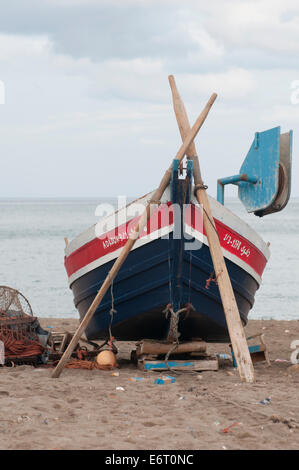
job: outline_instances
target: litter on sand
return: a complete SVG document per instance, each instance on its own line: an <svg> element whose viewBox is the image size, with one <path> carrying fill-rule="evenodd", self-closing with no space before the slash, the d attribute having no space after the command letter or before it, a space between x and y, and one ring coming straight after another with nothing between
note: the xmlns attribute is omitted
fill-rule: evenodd
<svg viewBox="0 0 299 470"><path fill-rule="evenodd" d="M157 384L173 383L177 381L176 380L174 377L168 376L162 376L164 377L160 377L156 379L154 383Z"/></svg>
<svg viewBox="0 0 299 470"><path fill-rule="evenodd" d="M269 397L265 399L260 401L259 403L263 405L269 405L271 401L271 398Z"/></svg>
<svg viewBox="0 0 299 470"><path fill-rule="evenodd" d="M239 422L235 422L233 423L227 427L219 431L222 433L229 433L231 429L231 428L235 427L239 425L241 425L241 423Z"/></svg>

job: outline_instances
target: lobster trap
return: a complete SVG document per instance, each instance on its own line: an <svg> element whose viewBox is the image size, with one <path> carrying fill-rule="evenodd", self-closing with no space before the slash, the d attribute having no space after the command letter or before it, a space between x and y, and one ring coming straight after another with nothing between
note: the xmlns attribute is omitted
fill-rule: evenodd
<svg viewBox="0 0 299 470"><path fill-rule="evenodd" d="M48 337L48 333L43 330L40 326L37 318L33 316L32 308L28 300L18 291L10 287L4 286L0 286L0 340L4 346L4 358L2 358L2 365L21 364L36 364L40 361L42 356L45 351Z"/></svg>

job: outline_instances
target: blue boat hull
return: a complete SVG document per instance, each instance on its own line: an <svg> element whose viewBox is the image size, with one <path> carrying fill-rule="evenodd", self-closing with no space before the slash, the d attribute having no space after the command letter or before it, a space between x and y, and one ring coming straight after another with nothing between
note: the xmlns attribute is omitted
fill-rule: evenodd
<svg viewBox="0 0 299 470"><path fill-rule="evenodd" d="M156 239L132 251L129 255L113 283L113 293L115 313L112 318L110 312L112 305L112 298L110 289L106 294L100 306L95 313L86 330L86 335L89 340L109 338L109 326L112 319L112 334L116 339L122 341L139 340L143 338L162 340L166 338L169 331L169 321L163 311L171 301L172 284L174 280L170 278L171 266L174 261L170 241L163 239ZM213 266L209 249L205 244L201 249L190 251L183 252L181 265L175 287L180 291L182 307L190 302L195 309L186 314L182 313L179 324L180 340L189 340L193 338L201 338L208 342L229 342L229 337L218 287L213 281L206 289L206 282L213 271ZM82 320L113 264L113 260L79 277L71 285L74 297L74 301ZM226 258L226 263L242 321L246 326L248 313L253 306L255 293L258 288L258 282L241 267Z"/></svg>

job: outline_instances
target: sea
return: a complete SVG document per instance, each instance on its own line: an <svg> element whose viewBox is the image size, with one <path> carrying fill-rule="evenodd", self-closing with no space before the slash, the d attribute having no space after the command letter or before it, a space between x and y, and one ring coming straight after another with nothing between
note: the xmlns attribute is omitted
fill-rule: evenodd
<svg viewBox="0 0 299 470"><path fill-rule="evenodd" d="M100 218L96 215L96 209L102 202L116 206L117 199L98 199L0 199L0 285L10 286L20 291L29 301L35 316L63 318L78 317L68 283L64 265L65 236L70 240L90 226L96 223ZM264 272L262 285L257 292L254 305L248 318L255 319L299 320L299 199L294 197L283 211L260 218L246 212L238 199L230 199L225 202L226 206L258 232L265 241L270 243L271 256Z"/></svg>

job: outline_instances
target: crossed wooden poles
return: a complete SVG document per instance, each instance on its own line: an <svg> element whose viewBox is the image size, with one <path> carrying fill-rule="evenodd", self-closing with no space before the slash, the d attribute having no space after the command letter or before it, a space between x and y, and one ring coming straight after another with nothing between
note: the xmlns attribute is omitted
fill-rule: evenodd
<svg viewBox="0 0 299 470"><path fill-rule="evenodd" d="M198 157L194 142L195 137L202 126L217 96L214 92L191 129L183 102L178 92L173 75L168 77L172 93L174 109L183 143L177 153L175 158L181 162L185 155L193 161L195 190L197 199L203 210L203 222L207 237L225 315L228 329L241 380L248 382L254 382L255 378L252 362L234 294L226 266L216 228L205 187L202 180ZM60 376L62 370L70 358L87 326L121 267L146 224L157 207L157 203L161 198L165 190L170 183L172 163L164 175L159 186L152 196L136 226L108 274L67 348L53 372L51 377L56 378Z"/></svg>

